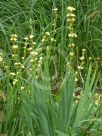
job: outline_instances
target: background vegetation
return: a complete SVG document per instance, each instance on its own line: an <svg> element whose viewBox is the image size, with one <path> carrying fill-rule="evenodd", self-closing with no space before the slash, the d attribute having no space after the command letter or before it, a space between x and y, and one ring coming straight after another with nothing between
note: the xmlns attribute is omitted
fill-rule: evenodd
<svg viewBox="0 0 102 136"><path fill-rule="evenodd" d="M102 136L102 100L101 96L102 86L102 14L102 0L45 0L6 0L4 1L0 1L0 69L0 135L3 136ZM70 25L69 16L69 10L66 8L70 6L77 9L71 13L75 15L76 22L72 22L71 29L69 29ZM78 38L71 37L69 36L72 32L76 34Z"/></svg>

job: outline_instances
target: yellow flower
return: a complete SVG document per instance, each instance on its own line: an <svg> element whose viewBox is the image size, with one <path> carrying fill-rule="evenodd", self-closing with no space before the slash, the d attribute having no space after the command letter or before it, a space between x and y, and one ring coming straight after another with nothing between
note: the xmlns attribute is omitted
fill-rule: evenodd
<svg viewBox="0 0 102 136"><path fill-rule="evenodd" d="M89 57L89 60L92 60L92 57Z"/></svg>
<svg viewBox="0 0 102 136"><path fill-rule="evenodd" d="M26 58L22 57L22 61L23 60Z"/></svg>
<svg viewBox="0 0 102 136"><path fill-rule="evenodd" d="M75 46L75 44L73 42L71 45L70 43L68 47L70 48L74 48Z"/></svg>
<svg viewBox="0 0 102 136"><path fill-rule="evenodd" d="M38 52L33 51L29 53L33 56L37 56L38 54Z"/></svg>
<svg viewBox="0 0 102 136"><path fill-rule="evenodd" d="M82 60L80 61L85 60L85 57L83 56L78 59Z"/></svg>
<svg viewBox="0 0 102 136"><path fill-rule="evenodd" d="M12 54L13 59L16 59L17 58L17 54Z"/></svg>
<svg viewBox="0 0 102 136"><path fill-rule="evenodd" d="M18 47L18 45L14 45L13 44L12 49L14 52L17 51Z"/></svg>
<svg viewBox="0 0 102 136"><path fill-rule="evenodd" d="M83 52L87 51L85 50L87 49L82 49Z"/></svg>
<svg viewBox="0 0 102 136"><path fill-rule="evenodd" d="M54 40L54 38L51 38L52 43Z"/></svg>
<svg viewBox="0 0 102 136"><path fill-rule="evenodd" d="M40 57L39 60L42 60L43 58L44 57Z"/></svg>
<svg viewBox="0 0 102 136"><path fill-rule="evenodd" d="M24 37L24 40L28 40L28 37Z"/></svg>
<svg viewBox="0 0 102 136"><path fill-rule="evenodd" d="M45 35L48 36L51 34L49 32L45 32Z"/></svg>
<svg viewBox="0 0 102 136"><path fill-rule="evenodd" d="M70 13L66 15L68 16L66 17L73 17L73 18L77 15Z"/></svg>
<svg viewBox="0 0 102 136"><path fill-rule="evenodd" d="M58 8L54 8L53 11L57 12L58 10Z"/></svg>
<svg viewBox="0 0 102 136"><path fill-rule="evenodd" d="M77 35L75 33L71 33L67 35L71 38L74 38L75 37L76 39Z"/></svg>
<svg viewBox="0 0 102 136"><path fill-rule="evenodd" d="M24 88L25 87L21 86L21 90L24 90Z"/></svg>
<svg viewBox="0 0 102 136"><path fill-rule="evenodd" d="M73 23L77 20L74 18L70 18L72 19L67 19L67 22Z"/></svg>
<svg viewBox="0 0 102 136"><path fill-rule="evenodd" d="M16 79L14 79L13 84L14 85L19 81Z"/></svg>
<svg viewBox="0 0 102 136"><path fill-rule="evenodd" d="M10 76L14 76L17 75L13 72L10 72L9 74Z"/></svg>
<svg viewBox="0 0 102 136"><path fill-rule="evenodd" d="M22 64L20 62L16 62L15 61L14 66L20 66Z"/></svg>
<svg viewBox="0 0 102 136"><path fill-rule="evenodd" d="M35 61L39 60L37 59L39 58L35 57Z"/></svg>
<svg viewBox="0 0 102 136"><path fill-rule="evenodd" d="M69 6L68 8L67 6L67 10L71 12L75 11L76 9L73 7Z"/></svg>
<svg viewBox="0 0 102 136"><path fill-rule="evenodd" d="M31 39L35 36L32 35L30 35L29 38Z"/></svg>
<svg viewBox="0 0 102 136"><path fill-rule="evenodd" d="M29 46L28 51L32 51L32 48L30 47Z"/></svg>
<svg viewBox="0 0 102 136"><path fill-rule="evenodd" d="M81 66L76 67L79 69L77 70L81 70L85 69Z"/></svg>
<svg viewBox="0 0 102 136"><path fill-rule="evenodd" d="M57 41L53 38L51 38L51 42L55 42Z"/></svg>
<svg viewBox="0 0 102 136"><path fill-rule="evenodd" d="M46 41L44 38L40 41L43 43Z"/></svg>
<svg viewBox="0 0 102 136"><path fill-rule="evenodd" d="M33 63L34 61L34 59L31 59L30 62Z"/></svg>
<svg viewBox="0 0 102 136"><path fill-rule="evenodd" d="M4 55L2 54L4 53L0 52L0 56Z"/></svg>
<svg viewBox="0 0 102 136"><path fill-rule="evenodd" d="M30 71L32 71L32 68L30 68Z"/></svg>
<svg viewBox="0 0 102 136"><path fill-rule="evenodd" d="M69 53L72 58L74 56L74 52L71 52Z"/></svg>
<svg viewBox="0 0 102 136"><path fill-rule="evenodd" d="M19 70L16 74L16 75L20 77L21 73Z"/></svg>
<svg viewBox="0 0 102 136"><path fill-rule="evenodd" d="M79 81L78 80L77 76L75 79L75 82Z"/></svg>
<svg viewBox="0 0 102 136"><path fill-rule="evenodd" d="M38 67L41 67L41 64L38 64Z"/></svg>
<svg viewBox="0 0 102 136"><path fill-rule="evenodd" d="M8 70L9 66L6 66L5 64L4 69L7 70Z"/></svg>
<svg viewBox="0 0 102 136"><path fill-rule="evenodd" d="M36 42L31 43L34 45L36 45Z"/></svg>
<svg viewBox="0 0 102 136"><path fill-rule="evenodd" d="M18 35L15 34L11 35L11 39L9 40L13 41L17 41L17 36Z"/></svg>
<svg viewBox="0 0 102 136"><path fill-rule="evenodd" d="M21 67L23 69L26 67L22 64Z"/></svg>
<svg viewBox="0 0 102 136"><path fill-rule="evenodd" d="M37 51L40 52L42 51L42 48L38 48Z"/></svg>
<svg viewBox="0 0 102 136"><path fill-rule="evenodd" d="M3 58L1 56L0 58L0 63L4 62L3 61Z"/></svg>

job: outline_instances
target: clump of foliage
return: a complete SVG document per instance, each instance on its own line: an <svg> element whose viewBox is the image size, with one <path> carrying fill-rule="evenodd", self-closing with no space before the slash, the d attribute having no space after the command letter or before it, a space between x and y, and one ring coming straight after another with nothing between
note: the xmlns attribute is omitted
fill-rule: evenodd
<svg viewBox="0 0 102 136"><path fill-rule="evenodd" d="M102 105L101 93L102 89L102 79L100 75L102 74L101 51L101 32L99 22L102 23L101 17L101 11L100 7L101 1L95 1L91 2L85 1L84 2L78 1L57 1L52 0L45 2L41 0L36 1L30 0L32 1L25 0L24 2L11 0L11 1L0 2L1 14L2 16L0 26L1 33L0 35L1 39L0 46L0 135L7 136L87 136L102 136L102 125L101 121L102 117L101 109Z"/></svg>

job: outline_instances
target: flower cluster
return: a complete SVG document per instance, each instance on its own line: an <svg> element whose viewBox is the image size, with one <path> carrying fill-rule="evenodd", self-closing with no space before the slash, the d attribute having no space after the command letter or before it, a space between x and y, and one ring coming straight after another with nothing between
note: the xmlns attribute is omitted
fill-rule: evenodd
<svg viewBox="0 0 102 136"><path fill-rule="evenodd" d="M86 54L85 53L86 53L86 50L85 49L82 49L82 55L79 57L79 63L77 67L77 70L75 75L77 75L75 76L75 81L78 82L80 78L78 77L83 74L82 73L85 74L83 73L84 72L83 69L84 69L84 65L85 65L85 56ZM81 78L82 78L82 77ZM83 80L83 79L82 79Z"/></svg>
<svg viewBox="0 0 102 136"><path fill-rule="evenodd" d="M52 23L53 27L53 31L55 34L56 30L57 23L58 17L58 8L54 8L53 11L54 14L53 15L54 20L53 18L53 25Z"/></svg>
<svg viewBox="0 0 102 136"><path fill-rule="evenodd" d="M22 76L23 72L25 68L25 64L24 63L27 58L34 49L34 47L36 44L37 43L33 41L34 37L32 34L28 36L27 35L24 39L24 46L22 51L22 55L20 55L20 48L17 44L17 36L18 35L14 34L12 36L11 34L11 39L10 39L13 43L12 48L11 46L12 52L13 66L14 66L12 70L9 70L9 75L10 79L12 79L13 86L14 85L16 85L19 80ZM30 61L31 63L31 60Z"/></svg>
<svg viewBox="0 0 102 136"><path fill-rule="evenodd" d="M43 46L44 44L47 40L47 39L50 35L50 33L49 32L45 32L45 33L41 41Z"/></svg>
<svg viewBox="0 0 102 136"><path fill-rule="evenodd" d="M12 36L11 34L11 39L10 40L14 42L18 41L17 40L17 36L18 35L14 34Z"/></svg>
<svg viewBox="0 0 102 136"><path fill-rule="evenodd" d="M82 56L80 58L79 56L80 64L77 68L79 69L77 70L81 70L80 71L84 69L85 59L85 54L86 50L84 49L82 49Z"/></svg>
<svg viewBox="0 0 102 136"><path fill-rule="evenodd" d="M30 55L31 59L30 57L30 72L32 73L33 71L33 73L38 79L41 68L43 60L42 54L41 53L41 49L40 48L35 51L30 52L31 57Z"/></svg>
<svg viewBox="0 0 102 136"><path fill-rule="evenodd" d="M71 6L67 7L67 20L68 26L68 30L69 34L68 32L69 41L69 45L68 46L69 50L69 54L70 62L72 62L75 55L75 50L74 52L75 47L75 43L74 40L77 36L75 32L74 31L74 26L75 18L75 14L73 13L75 10L75 8L73 7L69 7Z"/></svg>
<svg viewBox="0 0 102 136"><path fill-rule="evenodd" d="M0 64L2 64L3 60L3 53L0 53Z"/></svg>

